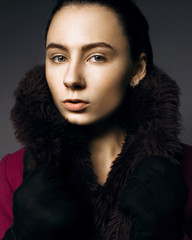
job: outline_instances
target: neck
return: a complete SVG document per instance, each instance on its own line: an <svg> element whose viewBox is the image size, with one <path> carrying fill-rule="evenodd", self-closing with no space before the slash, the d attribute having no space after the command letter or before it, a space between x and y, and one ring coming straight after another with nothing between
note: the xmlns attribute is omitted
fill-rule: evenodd
<svg viewBox="0 0 192 240"><path fill-rule="evenodd" d="M125 133L123 129L119 126L114 126L116 125L110 126L109 124L107 125L100 125L94 126L91 137L90 146L91 159L94 172L98 178L98 183L102 185L104 184L106 180L112 164L113 162L121 151L125 136Z"/></svg>

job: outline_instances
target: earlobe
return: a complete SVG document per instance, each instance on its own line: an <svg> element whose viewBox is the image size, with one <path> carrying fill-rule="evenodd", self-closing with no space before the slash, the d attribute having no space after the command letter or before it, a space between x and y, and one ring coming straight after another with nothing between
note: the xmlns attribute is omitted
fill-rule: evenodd
<svg viewBox="0 0 192 240"><path fill-rule="evenodd" d="M133 87L137 86L142 79L146 76L146 64L147 58L145 53L141 53L139 60L136 65L134 70L132 78L130 82L130 86Z"/></svg>

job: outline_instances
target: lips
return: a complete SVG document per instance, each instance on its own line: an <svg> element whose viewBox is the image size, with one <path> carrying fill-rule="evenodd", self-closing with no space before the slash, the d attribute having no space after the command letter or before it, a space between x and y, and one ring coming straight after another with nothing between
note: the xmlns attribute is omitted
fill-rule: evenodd
<svg viewBox="0 0 192 240"><path fill-rule="evenodd" d="M83 110L88 106L88 102L78 99L68 99L64 101L63 104L66 109L73 112L78 112Z"/></svg>

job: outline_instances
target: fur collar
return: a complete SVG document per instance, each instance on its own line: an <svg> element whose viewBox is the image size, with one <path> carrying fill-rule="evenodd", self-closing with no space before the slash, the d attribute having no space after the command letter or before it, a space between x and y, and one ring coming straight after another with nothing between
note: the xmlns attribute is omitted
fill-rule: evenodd
<svg viewBox="0 0 192 240"><path fill-rule="evenodd" d="M128 89L128 93L121 110L121 121L127 129L129 150L140 158L139 155L162 155L169 158L174 162L176 154L180 151L180 146L178 138L181 129L180 118L180 114L178 110L179 102L179 89L176 83L160 70L156 68L136 87ZM45 77L44 66L37 66L28 72L25 77L20 83L15 92L16 102L11 112L11 119L13 123L17 140L21 142L25 147L29 149L36 159L37 162L43 159L50 162L53 158L59 161L62 154L68 152L69 143L73 143L75 147L80 146L84 143L85 139L80 128L71 125L60 115L53 102Z"/></svg>
<svg viewBox="0 0 192 240"><path fill-rule="evenodd" d="M178 137L181 129L179 108L179 89L176 83L160 70L155 67L151 73L141 81L139 85L134 88L128 88L126 97L119 111L119 116L120 123L126 128L127 136L122 151L114 161L106 183L103 187L99 186L96 182L96 177L93 172L91 167L90 156L88 148L89 144L89 135L86 127L78 127L70 124L60 115L53 102L45 77L44 66L38 66L27 73L25 77L20 83L15 93L16 101L11 113L11 119L16 130L16 137L30 152L34 160L33 167L43 162L48 162L62 165L66 171L72 190L79 199L83 201L87 200L87 207L91 203L94 207L95 213L94 220L99 236L103 236L104 240L113 239L129 239L129 231L127 227L127 218L117 211L116 205L117 199L125 184L126 179L135 164L144 157L151 155L158 155L169 158L173 163L178 163L177 156L180 152L181 148Z"/></svg>

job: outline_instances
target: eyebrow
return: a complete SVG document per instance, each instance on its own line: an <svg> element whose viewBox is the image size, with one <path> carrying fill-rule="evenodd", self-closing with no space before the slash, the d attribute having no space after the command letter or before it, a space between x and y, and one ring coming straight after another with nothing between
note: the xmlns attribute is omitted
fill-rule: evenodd
<svg viewBox="0 0 192 240"><path fill-rule="evenodd" d="M92 43L85 45L82 46L82 50L85 51L89 50L93 48L100 47L108 48L112 50L114 50L114 49L110 44L103 42L95 42L97 43ZM55 43L51 43L46 47L46 51L47 50L51 48L57 48L61 49L65 51L67 50L67 47L61 44Z"/></svg>

